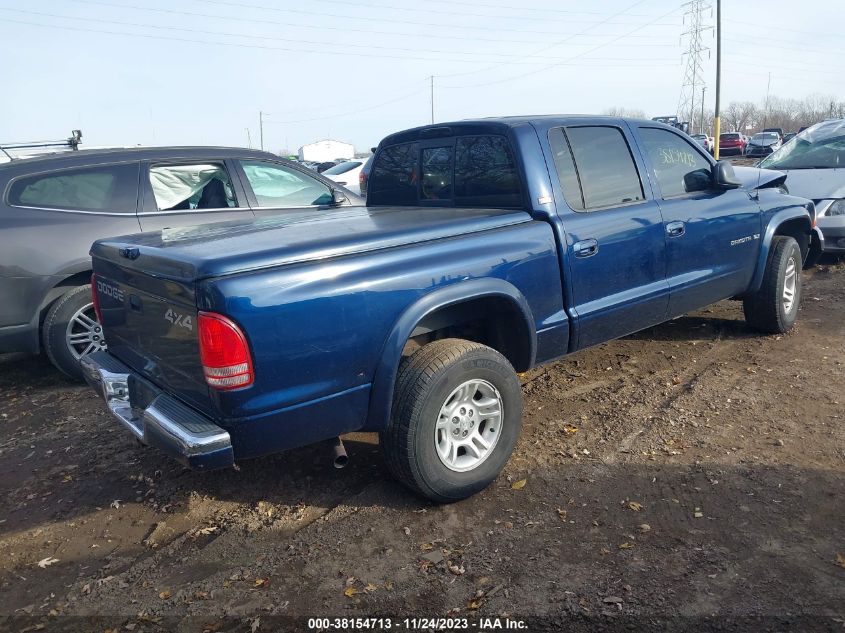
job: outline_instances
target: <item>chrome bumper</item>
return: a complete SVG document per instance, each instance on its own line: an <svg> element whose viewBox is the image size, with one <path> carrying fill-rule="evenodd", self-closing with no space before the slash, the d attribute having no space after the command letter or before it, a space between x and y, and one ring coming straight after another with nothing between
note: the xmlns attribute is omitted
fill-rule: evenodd
<svg viewBox="0 0 845 633"><path fill-rule="evenodd" d="M157 447L187 466L197 469L215 469L229 467L235 464L230 434L199 413L158 389L108 353L101 350L85 357L80 361L86 382L104 399L113 416L143 443Z"/></svg>

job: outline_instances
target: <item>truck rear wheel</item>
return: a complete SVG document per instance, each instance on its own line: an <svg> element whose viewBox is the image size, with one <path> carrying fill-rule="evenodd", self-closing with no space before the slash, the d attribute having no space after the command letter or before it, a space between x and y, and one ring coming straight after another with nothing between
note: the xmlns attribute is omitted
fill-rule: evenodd
<svg viewBox="0 0 845 633"><path fill-rule="evenodd" d="M424 346L402 363L397 378L390 426L380 434L380 444L389 469L398 480L425 497L438 502L453 502L470 496L488 486L501 471L515 447L522 426L522 399L520 385L514 370L506 358L492 348L462 339L441 339Z"/></svg>
<svg viewBox="0 0 845 633"><path fill-rule="evenodd" d="M55 302L48 312L42 328L42 343L49 359L54 366L71 378L82 380L82 373L79 362L82 357L95 351L106 349L106 345L101 327L97 320L92 300L91 285L87 284L68 291Z"/></svg>
<svg viewBox="0 0 845 633"><path fill-rule="evenodd" d="M773 240L762 283L758 292L744 299L743 304L745 319L752 327L766 333L783 333L791 329L796 320L802 296L802 255L799 245L794 238L786 236L776 236Z"/></svg>

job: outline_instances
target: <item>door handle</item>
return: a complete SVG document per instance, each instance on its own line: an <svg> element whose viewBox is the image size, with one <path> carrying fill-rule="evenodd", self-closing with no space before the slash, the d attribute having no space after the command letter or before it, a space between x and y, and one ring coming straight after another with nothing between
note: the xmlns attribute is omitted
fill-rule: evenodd
<svg viewBox="0 0 845 633"><path fill-rule="evenodd" d="M598 252L598 243L596 239L588 239L579 241L572 245L576 257L588 257L594 255Z"/></svg>
<svg viewBox="0 0 845 633"><path fill-rule="evenodd" d="M666 224L666 233L671 237L678 237L684 235L685 231L685 227L684 222L677 221Z"/></svg>

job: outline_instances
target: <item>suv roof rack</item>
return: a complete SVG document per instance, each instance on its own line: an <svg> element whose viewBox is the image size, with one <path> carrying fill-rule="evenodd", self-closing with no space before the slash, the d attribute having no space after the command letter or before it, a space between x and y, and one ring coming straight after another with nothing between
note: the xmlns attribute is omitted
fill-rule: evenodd
<svg viewBox="0 0 845 633"><path fill-rule="evenodd" d="M80 129L72 130L71 136L66 139L58 141L37 141L9 143L0 143L0 150L11 160L15 160L15 157L10 154L7 150L12 149L36 149L41 148L64 147L68 148L74 151L78 150L82 137L82 133Z"/></svg>

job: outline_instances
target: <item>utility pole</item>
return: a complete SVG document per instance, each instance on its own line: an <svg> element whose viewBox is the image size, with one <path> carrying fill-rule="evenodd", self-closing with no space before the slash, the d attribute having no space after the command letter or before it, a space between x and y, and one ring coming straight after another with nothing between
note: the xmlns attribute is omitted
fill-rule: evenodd
<svg viewBox="0 0 845 633"><path fill-rule="evenodd" d="M702 86L701 109L700 124L699 129L699 133L702 134L704 133L704 114L705 96L706 86Z"/></svg>
<svg viewBox="0 0 845 633"><path fill-rule="evenodd" d="M259 119L260 141L260 148L263 152L264 148L264 140L263 123L263 119L264 113L261 111L259 111Z"/></svg>
<svg viewBox="0 0 845 633"><path fill-rule="evenodd" d="M716 22L716 77L715 100L714 135L715 147L714 158L719 161L720 129L720 91L721 69L721 0L716 0L717 13Z"/></svg>
<svg viewBox="0 0 845 633"><path fill-rule="evenodd" d="M769 72L768 75L766 96L764 112L763 128L765 129L767 126L767 122L769 107L770 88L771 80L771 72Z"/></svg>
<svg viewBox="0 0 845 633"><path fill-rule="evenodd" d="M705 0L690 0L682 6L686 8L684 23L689 19L689 29L680 36L687 39L687 46L685 54L686 62L683 82L676 115L680 118L686 117L692 126L696 110L697 86L704 85L702 57L704 52L708 52L709 48L703 45L702 37L704 32L713 27L704 25L704 13L713 7Z"/></svg>
<svg viewBox="0 0 845 633"><path fill-rule="evenodd" d="M430 94L431 116L431 124L434 124L434 77L433 74L430 78Z"/></svg>
<svg viewBox="0 0 845 633"><path fill-rule="evenodd" d="M247 135L248 143L248 148L251 149L252 149L251 135L248 127L246 127L245 130Z"/></svg>

